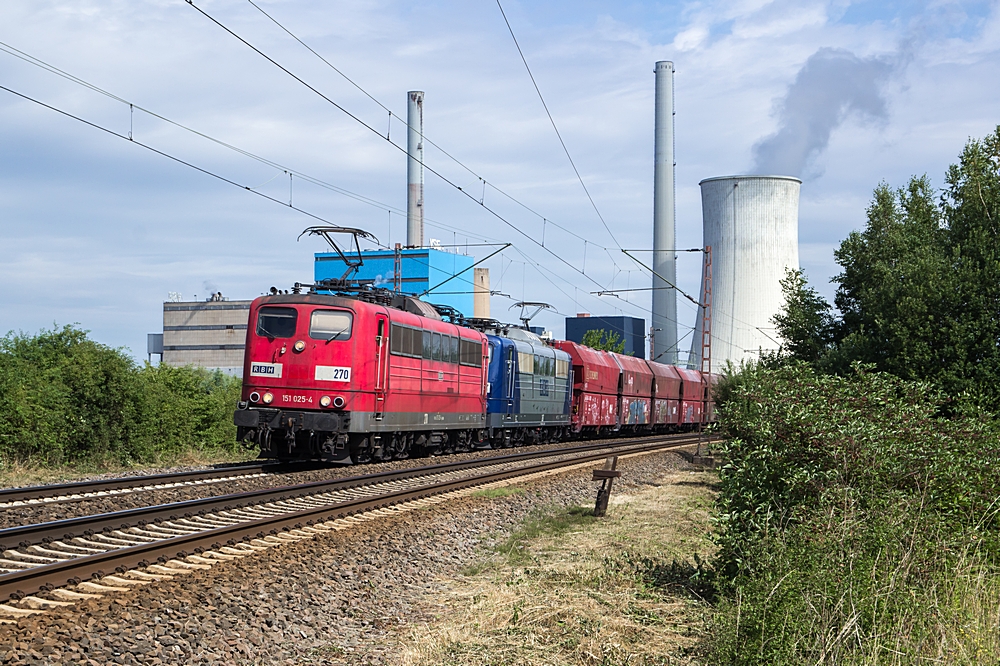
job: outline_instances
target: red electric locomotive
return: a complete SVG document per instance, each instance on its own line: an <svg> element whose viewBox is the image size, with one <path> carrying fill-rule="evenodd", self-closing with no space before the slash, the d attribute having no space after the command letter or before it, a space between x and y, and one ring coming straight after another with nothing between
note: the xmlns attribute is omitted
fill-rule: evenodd
<svg viewBox="0 0 1000 666"><path fill-rule="evenodd" d="M317 293L274 294L256 299L251 306L247 335L242 398L234 417L240 439L257 443L263 457L363 462L404 458L415 452L435 454L470 449L484 438L486 399L486 339L483 333L444 322L433 308L414 298L361 292L358 297Z"/></svg>

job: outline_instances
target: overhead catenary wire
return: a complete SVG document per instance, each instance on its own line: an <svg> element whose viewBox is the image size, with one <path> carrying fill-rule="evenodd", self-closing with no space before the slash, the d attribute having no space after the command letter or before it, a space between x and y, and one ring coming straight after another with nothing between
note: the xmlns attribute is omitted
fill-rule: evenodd
<svg viewBox="0 0 1000 666"><path fill-rule="evenodd" d="M405 219L408 214L405 210L333 184L265 157L261 156L186 125L124 98L8 44L0 41L0 51L122 104L130 106L130 129L128 137L133 139L132 111L139 111L179 129L199 137L221 147L258 162L275 170L274 175L262 183L244 188L254 191L284 175L293 175L299 179L340 194L364 204L386 211L390 215L396 215ZM425 223L431 226L485 241L492 245L502 244L503 241L473 233L451 226L432 218L425 218Z"/></svg>
<svg viewBox="0 0 1000 666"><path fill-rule="evenodd" d="M220 174L202 167L138 140L134 135L130 137L32 97L7 87L0 85L0 89L69 118L120 139L127 141L156 154L228 184L256 195L262 198L326 224L334 223L307 210L294 206L290 206L285 202L249 187ZM578 299L571 296L552 281L545 273L541 264L533 260L518 247L512 246L526 261L517 262L507 259L512 263L521 263L525 266L529 265L556 289L579 306ZM497 291L492 295L497 295L512 301L516 300L510 295ZM476 286L473 282L459 275L456 279L471 286ZM570 315L555 309L554 314L565 316ZM481 244L497 246L504 243L496 242ZM552 272L553 275L569 283L564 277ZM388 249L392 249L379 243L376 238L376 245ZM193 130L189 130L207 138L212 138ZM247 152L234 147L238 152L249 155ZM80 80L81 85L92 86ZM97 89L104 94L113 95ZM145 112L152 113L137 107Z"/></svg>
<svg viewBox="0 0 1000 666"><path fill-rule="evenodd" d="M349 197L358 201L387 211L389 215L406 216L405 211L366 196L350 191L248 151L199 131L132 102L0 41L0 49L22 60L130 107L130 115L136 110L244 156L276 169L275 178L283 174L287 174ZM286 207L287 203L257 191L257 186L242 185L231 179L155 148L135 139L119 133L12 90L4 88L10 92L62 114L123 139L127 139L141 147L230 184L252 192L263 198ZM578 300L556 285L541 269L541 265L516 247L515 248L544 279L579 307ZM500 244L499 240L453 227L432 219L427 219L428 224L475 238ZM330 225L327 219L292 205L293 210ZM562 261L575 271L581 273L597 286L603 286L595 280L567 262ZM491 184L491 188L529 210L526 206ZM629 306L646 311L642 306L626 301ZM552 271L552 275L570 284L574 284ZM562 229L566 229L544 217L547 223ZM522 232L531 241L540 244ZM390 248L377 242L377 246ZM566 230L569 234L585 239ZM130 122L130 135L133 128Z"/></svg>
<svg viewBox="0 0 1000 666"><path fill-rule="evenodd" d="M311 91L357 122L401 152L408 155L407 148L396 143L359 117L351 112L255 46L190 0L185 0L188 4L220 28ZM606 287L589 275L569 262L563 257L542 244L529 234L478 199L439 171L421 161L425 169L466 196L494 217L545 251L572 270L578 273L599 287Z"/></svg>
<svg viewBox="0 0 1000 666"><path fill-rule="evenodd" d="M485 188L488 187L543 221L543 225L547 223L582 241L587 239L568 228L556 222L532 208L478 173L440 145L427 137L425 133L421 133L422 141L436 149L475 178L482 184L484 191L479 200L481 204L485 198ZM395 118L409 129L408 121L394 112L386 105L316 51L272 14L266 11L252 0L247 0L250 4L288 35L352 85L383 110L387 112L390 118ZM387 131L385 138L390 139Z"/></svg>
<svg viewBox="0 0 1000 666"><path fill-rule="evenodd" d="M597 206L586 185L574 161L551 113L528 63L500 1L497 0L497 4L506 25L531 81L565 154L587 197L607 232L617 247L621 247ZM617 266L612 257L612 262Z"/></svg>
<svg viewBox="0 0 1000 666"><path fill-rule="evenodd" d="M222 175L144 143L135 138L115 131L32 97L2 85L0 89L28 101L118 138L127 141L154 153L243 190L250 192L267 200L329 225L334 225L331 221L308 211L286 203L276 198L250 188ZM454 276L459 280L475 286L473 282L459 276ZM511 296L497 293L513 301ZM388 248L380 244L376 238L376 245Z"/></svg>
<svg viewBox="0 0 1000 666"><path fill-rule="evenodd" d="M134 144L154 153L207 175L280 205L285 208L289 208L324 224L336 226L333 222L311 212L292 205L281 200L250 188L220 174L194 164L176 156L146 144L133 137L118 132L51 105L0 84L0 89L28 101L118 138Z"/></svg>

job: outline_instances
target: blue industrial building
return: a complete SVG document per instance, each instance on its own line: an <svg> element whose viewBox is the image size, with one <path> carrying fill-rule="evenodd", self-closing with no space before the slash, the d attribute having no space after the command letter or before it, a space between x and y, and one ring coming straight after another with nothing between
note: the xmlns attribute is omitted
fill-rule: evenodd
<svg viewBox="0 0 1000 666"><path fill-rule="evenodd" d="M567 317L565 321L566 329L566 339L573 342L582 343L584 334L592 330L604 330L607 334L616 333L624 342L624 353L641 359L645 358L645 342L646 328L645 319L625 316L599 316L579 315L575 317Z"/></svg>
<svg viewBox="0 0 1000 666"><path fill-rule="evenodd" d="M468 317L473 316L473 257L431 248L400 249L400 293L419 296L432 287L421 299L433 304L450 306ZM372 250L362 252L363 263L355 274L346 276L350 279L372 280L375 286L393 289L394 283L396 252L392 250ZM315 254L314 279L319 280L342 277L345 267L339 256L332 252ZM442 285L451 276L457 276Z"/></svg>

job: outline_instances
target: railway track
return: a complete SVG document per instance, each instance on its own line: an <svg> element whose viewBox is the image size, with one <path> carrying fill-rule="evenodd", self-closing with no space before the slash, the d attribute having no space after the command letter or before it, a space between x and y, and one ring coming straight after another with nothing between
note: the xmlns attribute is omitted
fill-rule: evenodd
<svg viewBox="0 0 1000 666"><path fill-rule="evenodd" d="M219 466L211 469L150 475L15 488L0 489L0 509L35 506L62 502L81 501L139 492L219 483L241 479L256 478L270 474L302 471L316 466L303 464L291 465L272 462L251 462Z"/></svg>
<svg viewBox="0 0 1000 666"><path fill-rule="evenodd" d="M50 607L71 603L90 594L123 589L199 569L284 543L312 537L399 506L437 501L459 491L600 460L609 454L624 455L681 448L697 442L698 435L680 435L637 443L603 443L461 461L215 497L0 530L0 598L13 601L0 607L8 616L41 612ZM77 592L62 588L75 584Z"/></svg>

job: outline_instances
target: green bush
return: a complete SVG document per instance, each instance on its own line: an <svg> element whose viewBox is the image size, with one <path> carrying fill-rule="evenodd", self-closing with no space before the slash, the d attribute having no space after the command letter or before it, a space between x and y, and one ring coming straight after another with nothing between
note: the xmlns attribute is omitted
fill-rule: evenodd
<svg viewBox="0 0 1000 666"><path fill-rule="evenodd" d="M188 451L237 451L231 413L239 396L239 379L195 368L138 366L123 350L111 348L88 339L86 332L67 325L34 335L10 334L0 340L0 462L51 466L109 462L124 464L157 460Z"/></svg>
<svg viewBox="0 0 1000 666"><path fill-rule="evenodd" d="M803 362L776 368L749 366L730 382L719 410L728 439L722 450L727 462L720 471L717 582L720 598L712 660L721 664L919 663L928 659L954 663L976 663L1000 647L996 610L1000 595L1000 526L995 474L1000 457L997 424L985 414L941 418L945 400L926 383L909 382L857 366L849 377L819 375Z"/></svg>

